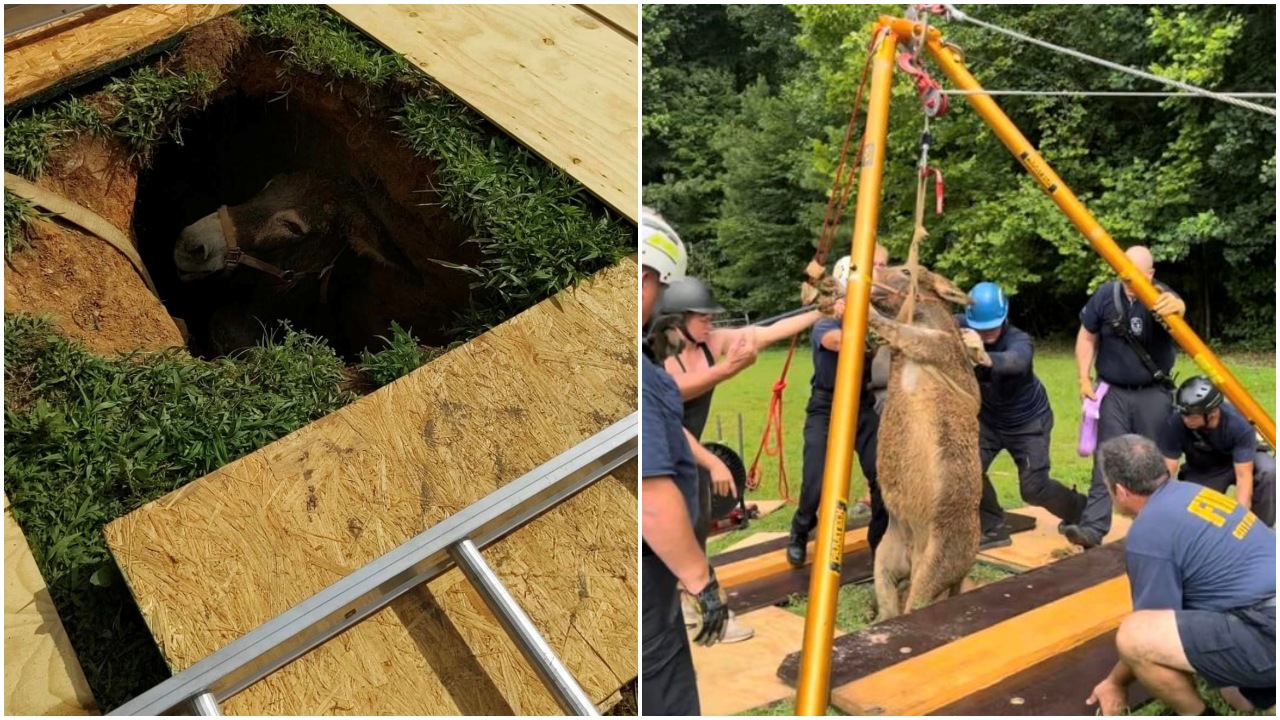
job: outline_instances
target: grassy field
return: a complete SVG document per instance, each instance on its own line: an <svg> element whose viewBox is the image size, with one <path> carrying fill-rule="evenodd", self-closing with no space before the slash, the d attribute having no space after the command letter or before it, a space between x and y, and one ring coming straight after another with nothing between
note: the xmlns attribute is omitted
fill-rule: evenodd
<svg viewBox="0 0 1280 720"><path fill-rule="evenodd" d="M759 445L773 384L778 380L786 354L786 348L763 351L755 364L716 389L708 425L702 438L706 441L721 441L738 450L738 423L741 416L744 462L749 465ZM1078 396L1074 359L1068 347L1038 349L1034 369L1047 388L1056 419L1051 450L1052 476L1087 493L1092 465L1091 459L1077 456L1076 445L1081 412ZM784 398L784 458L790 496L798 496L801 482L802 432L812 370L811 354L804 344L793 361ZM1275 417L1276 395L1276 371L1274 358L1255 355L1244 357L1225 356L1224 362L1269 413ZM1015 466L1007 453L1002 453L991 467L990 476L1005 509L1021 506ZM713 554L757 531L786 531L793 511L786 507L740 531L712 538L709 548ZM777 459L763 458L761 487L749 494L748 499L779 499ZM1198 372L1191 360L1181 356L1175 368L1176 377L1184 379ZM851 499L865 495L865 483L855 464Z"/></svg>
<svg viewBox="0 0 1280 720"><path fill-rule="evenodd" d="M762 352L754 365L717 389L703 440L720 441L739 450L739 421L744 462L749 465L760 443L773 384L778 380L787 351L783 348ZM1040 348L1035 359L1036 372L1046 386L1056 418L1051 451L1052 476L1087 493L1092 467L1091 459L1077 456L1076 443L1081 414L1073 355L1069 347ZM811 355L804 344L793 361L784 398L784 459L790 496L798 496L801 482L802 431L812 369ZM1276 372L1274 356L1250 355L1223 357L1225 363L1270 414L1275 417L1276 395ZM842 587L837 608L836 625L845 632L857 631L871 621L872 588L867 584ZM752 523L749 528L710 539L709 550L713 555L759 531L788 531L794 507L786 507ZM1022 506L1015 467L1007 453L1000 454L989 472L1005 509ZM747 499L779 499L777 459L762 458L762 484ZM794 703L789 700L742 713L746 715L794 715ZM1005 571L978 564L969 577L982 584L1005 577ZM1198 373L1193 363L1181 356L1174 370L1181 380ZM851 497L855 500L865 494L865 484L855 461ZM807 598L795 597L786 608L802 616L807 609ZM1155 702L1134 714L1162 714L1164 707ZM1222 704L1220 714L1233 714Z"/></svg>

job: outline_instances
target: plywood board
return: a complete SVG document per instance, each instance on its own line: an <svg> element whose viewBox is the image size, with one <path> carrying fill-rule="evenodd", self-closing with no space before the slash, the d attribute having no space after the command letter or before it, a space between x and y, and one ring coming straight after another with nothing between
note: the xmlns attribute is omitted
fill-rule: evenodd
<svg viewBox="0 0 1280 720"><path fill-rule="evenodd" d="M769 542L788 537L788 533L782 532L758 532L726 548L724 552L730 552L759 545L763 543Z"/></svg>
<svg viewBox="0 0 1280 720"><path fill-rule="evenodd" d="M1057 531L1059 519L1045 509L1037 507L1025 507L1007 513L1006 517L1019 516L1033 517L1036 522L1033 530L1011 535L1012 545L979 553L979 559L990 563L1017 571L1024 571L1040 567L1082 553L1080 549L1072 544ZM1132 520L1117 514L1112 517L1111 531L1105 539L1105 543L1112 543L1126 538Z"/></svg>
<svg viewBox="0 0 1280 720"><path fill-rule="evenodd" d="M832 705L849 714L898 716L926 714L999 682L1030 666L1072 649L1115 629L1132 610L1128 577L1122 575L921 654L909 646L898 648L906 659L886 669L832 689Z"/></svg>
<svg viewBox="0 0 1280 720"><path fill-rule="evenodd" d="M616 29L634 41L638 39L640 22L639 15L639 6L634 4L582 4L577 6L613 25Z"/></svg>
<svg viewBox="0 0 1280 720"><path fill-rule="evenodd" d="M4 712L8 715L75 715L96 714L96 707L86 680L25 537L10 511L6 495L4 514L4 536L5 544L4 567L5 640L4 645Z"/></svg>
<svg viewBox="0 0 1280 720"><path fill-rule="evenodd" d="M173 667L184 668L499 487L636 410L637 265L634 256L533 308L377 392L108 525L105 536L163 653ZM228 714L558 714L560 710L478 596L456 570L410 593L366 621L224 704ZM592 699L601 703L637 674L637 509L633 466L595 485L484 551L484 555Z"/></svg>
<svg viewBox="0 0 1280 720"><path fill-rule="evenodd" d="M800 572L804 569L794 567L787 561L785 549L779 549L755 557L716 567L716 575L722 587L727 590L733 587L779 575L788 575ZM869 548L866 528L856 528L844 533L843 556ZM808 543L806 557L806 568L814 561L816 555L815 540Z"/></svg>
<svg viewBox="0 0 1280 720"><path fill-rule="evenodd" d="M194 26L234 10L239 5L203 5L156 4L139 5L112 13L88 23L69 24L61 31L13 47L7 42L4 56L4 103L8 105L60 83L129 57Z"/></svg>
<svg viewBox="0 0 1280 720"><path fill-rule="evenodd" d="M805 621L803 617L779 608L769 607L738 616L736 620L756 631L751 639L739 643L715 645L709 648L693 645L692 652L703 716L733 715L793 696L795 691L777 678L776 667L786 655L802 646Z"/></svg>
<svg viewBox="0 0 1280 720"><path fill-rule="evenodd" d="M388 48L406 56L408 60L534 152L565 171L620 214L638 220L638 56L636 43L584 10L571 5L331 5L333 9Z"/></svg>
<svg viewBox="0 0 1280 720"><path fill-rule="evenodd" d="M781 500L758 500L754 501L748 501L748 508L752 505L756 506L759 517L762 518L788 505L788 502Z"/></svg>

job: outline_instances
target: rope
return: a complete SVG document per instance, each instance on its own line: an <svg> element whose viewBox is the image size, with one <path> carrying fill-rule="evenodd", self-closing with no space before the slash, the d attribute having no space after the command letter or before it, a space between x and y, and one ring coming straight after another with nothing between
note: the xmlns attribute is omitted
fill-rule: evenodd
<svg viewBox="0 0 1280 720"><path fill-rule="evenodd" d="M988 96L1051 96L1104 97L1160 98L1177 97L1206 97L1202 94L1190 92L1126 91L1055 91L1033 90L942 90L943 94L961 96L981 95ZM1277 93L1249 92L1239 93L1220 93L1225 97L1275 99Z"/></svg>
<svg viewBox="0 0 1280 720"><path fill-rule="evenodd" d="M1273 116L1277 116L1277 110L1228 95L1208 90L1188 83L1139 70L1069 48L1051 43L971 17L951 5L947 5L946 9L951 17L1003 34L1009 37L1121 72L1181 89L1188 92L1217 100L1235 106Z"/></svg>
<svg viewBox="0 0 1280 720"><path fill-rule="evenodd" d="M776 457L778 462L778 488L779 498L790 504L796 500L790 496L784 460L783 396L791 363L797 347L799 333L792 336L790 346L779 379L774 384L765 426L760 445L747 474L747 488L753 490L759 487L761 477L760 464L762 456Z"/></svg>

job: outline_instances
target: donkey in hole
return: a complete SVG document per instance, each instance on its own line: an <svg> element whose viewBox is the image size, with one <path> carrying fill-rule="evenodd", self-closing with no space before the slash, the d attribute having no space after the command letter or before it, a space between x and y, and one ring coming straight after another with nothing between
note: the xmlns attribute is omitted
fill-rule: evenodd
<svg viewBox="0 0 1280 720"><path fill-rule="evenodd" d="M921 267L911 325L885 317L899 314L910 289L911 270L906 267L886 268L872 291L869 326L891 349L891 367L887 397L881 418L877 459L879 484L890 517L887 531L877 550L874 565L878 620L891 618L960 592L960 585L975 561L979 542L979 505L981 494L981 472L978 444L979 389L949 303L969 304L969 297L946 279Z"/></svg>
<svg viewBox="0 0 1280 720"><path fill-rule="evenodd" d="M275 175L257 195L243 204L219 209L181 230L172 253L181 280L191 282L217 276L222 281L209 291L226 295L226 302L209 317L208 350L217 356L259 343L282 319L312 333L328 337L337 352L350 358L388 334L393 310L402 325L434 329L422 284L375 214L371 198L352 181L304 171Z"/></svg>

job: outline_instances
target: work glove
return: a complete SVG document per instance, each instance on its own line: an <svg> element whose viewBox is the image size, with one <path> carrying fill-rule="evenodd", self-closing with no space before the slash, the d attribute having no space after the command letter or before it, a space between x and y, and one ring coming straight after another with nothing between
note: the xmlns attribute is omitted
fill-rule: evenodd
<svg viewBox="0 0 1280 720"><path fill-rule="evenodd" d="M1186 307L1185 302L1174 293L1166 291L1160 294L1153 306L1153 311L1162 317L1166 317L1170 315L1176 315L1181 316L1185 313Z"/></svg>
<svg viewBox="0 0 1280 720"><path fill-rule="evenodd" d="M729 610L727 606L727 599L716 578L714 568L708 567L709 581L700 593L693 595L694 608L698 617L693 629L695 642L704 646L712 646L721 640L726 630L729 617Z"/></svg>
<svg viewBox="0 0 1280 720"><path fill-rule="evenodd" d="M977 365L990 366L990 359L985 350L985 346L981 338L976 331L966 328L961 331L963 343L967 351L972 362Z"/></svg>

